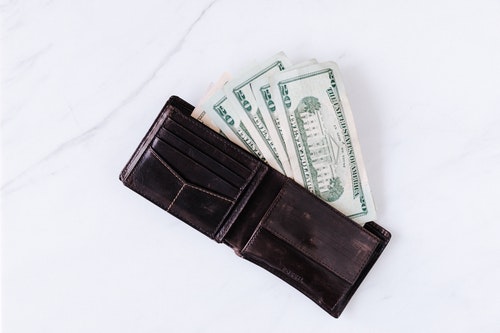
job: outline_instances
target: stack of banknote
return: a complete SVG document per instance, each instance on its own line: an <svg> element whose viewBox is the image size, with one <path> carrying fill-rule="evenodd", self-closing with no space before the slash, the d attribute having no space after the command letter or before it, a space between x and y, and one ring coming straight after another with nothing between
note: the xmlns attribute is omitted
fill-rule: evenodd
<svg viewBox="0 0 500 333"><path fill-rule="evenodd" d="M233 78L226 72L217 82L213 83L196 107L192 115L201 122L268 163L272 167L294 180L335 208L359 223L375 220L376 215L351 110L337 65L332 62L319 63L313 60L293 65L284 53L279 53L265 62L252 66Z"/></svg>

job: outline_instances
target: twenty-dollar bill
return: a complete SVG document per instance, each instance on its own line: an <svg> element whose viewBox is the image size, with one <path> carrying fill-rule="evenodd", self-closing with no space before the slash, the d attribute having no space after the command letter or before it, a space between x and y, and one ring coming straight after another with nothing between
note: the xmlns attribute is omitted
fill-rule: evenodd
<svg viewBox="0 0 500 333"><path fill-rule="evenodd" d="M272 96L275 96L276 112L281 124L287 151L293 174L294 180L349 217L360 223L374 220L376 216L373 201L369 187L353 118L337 66L333 61L304 67L277 74L272 78L271 85Z"/></svg>

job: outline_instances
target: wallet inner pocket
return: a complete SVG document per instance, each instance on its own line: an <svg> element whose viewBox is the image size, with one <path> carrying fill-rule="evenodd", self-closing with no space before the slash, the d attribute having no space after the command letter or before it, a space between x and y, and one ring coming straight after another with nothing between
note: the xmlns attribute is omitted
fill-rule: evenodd
<svg viewBox="0 0 500 333"><path fill-rule="evenodd" d="M350 283L339 277L326 268L310 258L306 256L294 246L278 237L264 228L260 228L256 234L251 244L244 250L243 255L245 258L259 265L287 282L291 285L329 311L331 311L350 287Z"/></svg>
<svg viewBox="0 0 500 333"><path fill-rule="evenodd" d="M340 296L355 283L361 272L379 244L379 240L359 226L307 191L291 180L287 180L252 236L241 252L244 257L257 263L285 280L305 294L314 299L321 305L330 309L336 306Z"/></svg>
<svg viewBox="0 0 500 333"><path fill-rule="evenodd" d="M155 173L148 177L164 187L165 197L160 196L156 198L151 197L152 201L160 205L166 210L210 237L214 235L229 212L234 203L234 198L224 196L205 187L199 186L187 180L175 170L174 170L170 164L151 147L147 153L152 155L153 159L149 159L151 165L155 165ZM163 170L157 170L161 164ZM149 184L148 189L153 185Z"/></svg>
<svg viewBox="0 0 500 333"><path fill-rule="evenodd" d="M299 185L291 181L287 181L274 203L274 207L268 213L261 223L261 227L290 245L298 251L312 260L348 282L353 284L380 241L367 232L361 227L339 213L331 207L308 192L304 191ZM340 218L332 219L332 213L336 214Z"/></svg>

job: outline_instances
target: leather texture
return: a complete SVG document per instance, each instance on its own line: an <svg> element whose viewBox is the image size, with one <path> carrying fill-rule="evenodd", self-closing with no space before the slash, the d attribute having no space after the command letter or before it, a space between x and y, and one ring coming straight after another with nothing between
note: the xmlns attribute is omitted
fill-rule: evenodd
<svg viewBox="0 0 500 333"><path fill-rule="evenodd" d="M173 95L168 101L120 175L120 179L125 185L214 240L228 245L240 256L266 269L306 295L334 317L339 316L354 293L387 244L391 236L389 232L374 222L360 226L288 178L190 116L194 106Z"/></svg>

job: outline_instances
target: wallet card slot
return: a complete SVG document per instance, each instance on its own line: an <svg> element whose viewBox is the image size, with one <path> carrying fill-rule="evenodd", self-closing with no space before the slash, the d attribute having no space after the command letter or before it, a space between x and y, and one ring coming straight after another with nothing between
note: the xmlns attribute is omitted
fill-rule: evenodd
<svg viewBox="0 0 500 333"><path fill-rule="evenodd" d="M163 124L163 128L173 133L187 142L191 142L193 146L199 147L204 150L207 151L217 159L225 161L228 165L227 167L233 170L237 174L248 176L252 171L247 164L246 161L241 161L237 159L237 154L229 154L228 152L221 149L222 145L207 140L206 135L203 137L200 136L200 129L194 130L187 127L185 123L181 123L174 119L171 118ZM208 132L213 135L219 135L212 132ZM208 129L204 128L204 130L211 131Z"/></svg>
<svg viewBox="0 0 500 333"><path fill-rule="evenodd" d="M253 171L259 162L253 156L234 144L224 137L210 129L200 122L193 118L184 116L179 113L173 113L165 122L163 126L197 147L214 155L215 158L222 160L232 169L238 174L240 174L246 179Z"/></svg>
<svg viewBox="0 0 500 333"><path fill-rule="evenodd" d="M229 198L234 199L240 191L238 187L230 183L196 161L170 145L166 142L157 137L152 143L151 147L162 159L167 164L188 183Z"/></svg>
<svg viewBox="0 0 500 333"><path fill-rule="evenodd" d="M157 137L190 158L219 176L236 187L240 187L245 182L245 178L235 172L208 154L179 136L163 127L157 132Z"/></svg>
<svg viewBox="0 0 500 333"><path fill-rule="evenodd" d="M250 174L252 170L243 161L239 161L234 155L232 156L226 151L221 150L222 145L215 144L207 139L207 134L202 137L200 131L196 132L186 127L184 123L181 123L171 118L164 123L162 128L172 133L178 137L189 143L193 146L211 156L215 159L220 161L224 161L224 164L235 173L242 176L243 179ZM219 134L208 132L214 136ZM211 131L207 127L205 131Z"/></svg>

